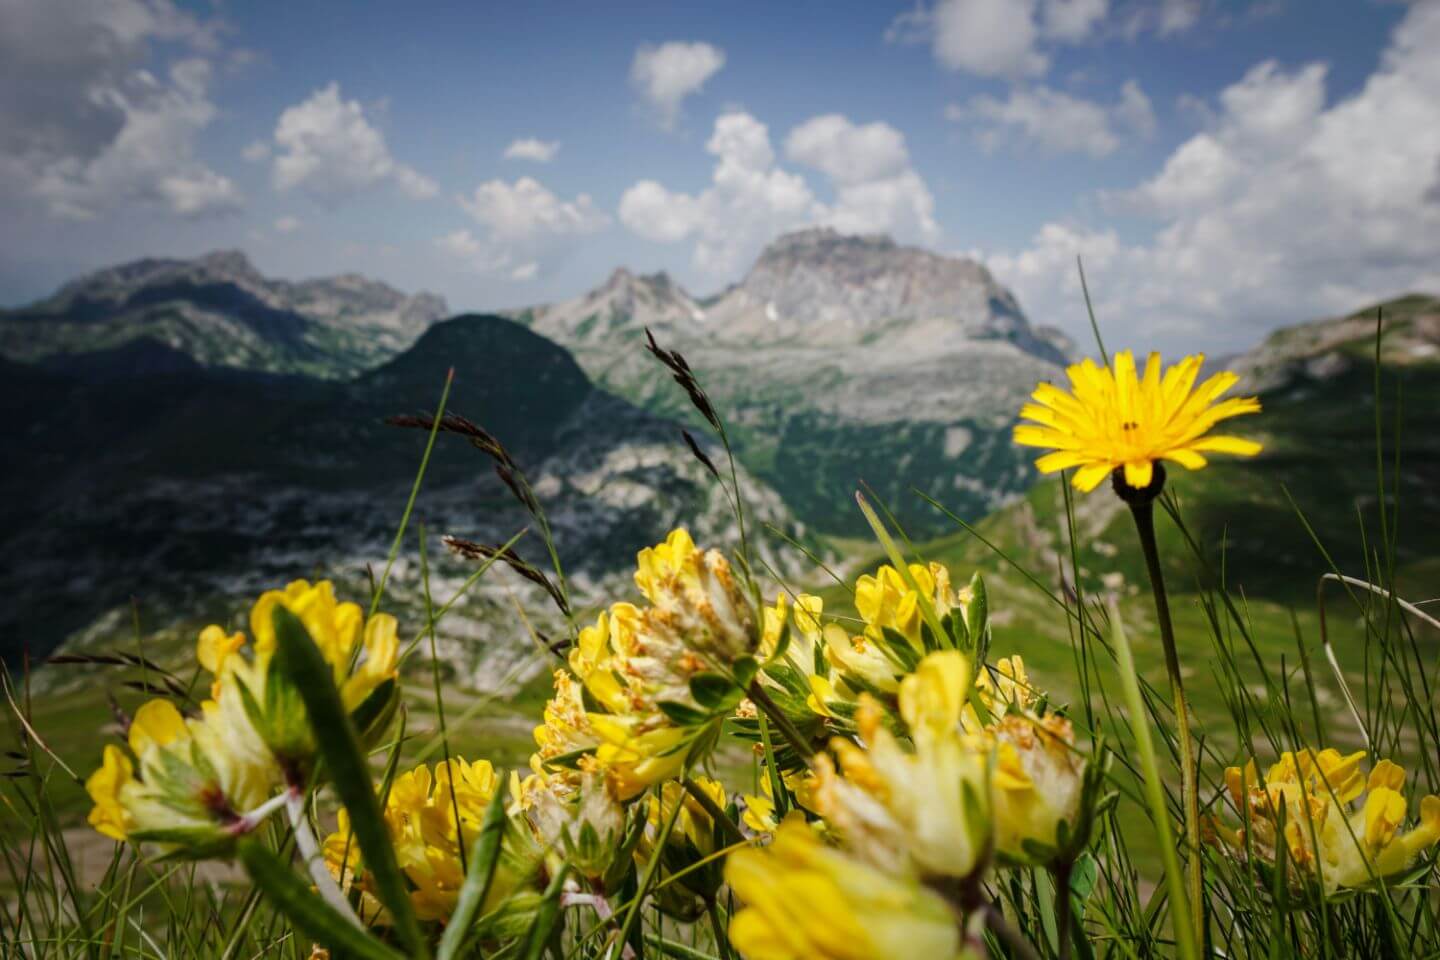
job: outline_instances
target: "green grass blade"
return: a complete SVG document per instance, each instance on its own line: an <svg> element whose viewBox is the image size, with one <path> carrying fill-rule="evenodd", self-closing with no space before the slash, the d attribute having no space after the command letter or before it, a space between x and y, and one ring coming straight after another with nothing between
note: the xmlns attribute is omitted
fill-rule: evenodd
<svg viewBox="0 0 1440 960"><path fill-rule="evenodd" d="M489 893L500 856L508 819L506 813L507 790L498 783L483 818L481 829L471 850L466 876L458 896L456 906L442 937L437 955L438 960L451 960L458 955L470 926Z"/></svg>
<svg viewBox="0 0 1440 960"><path fill-rule="evenodd" d="M302 698L323 760L340 800L349 811L352 827L366 865L375 882L377 896L391 913L396 932L417 958L428 955L403 876L400 871L358 738L332 679L332 670L298 618L282 605L276 605L273 616L277 642L276 665L296 687Z"/></svg>
<svg viewBox="0 0 1440 960"><path fill-rule="evenodd" d="M1198 954L1188 905L1184 879L1176 853L1176 846L1171 826L1146 710L1130 648L1118 608L1112 605L1111 610L1112 633L1126 705L1142 768L1145 794L1159 838L1170 902L1170 910L1175 932L1177 955L1182 960L1197 960Z"/></svg>
<svg viewBox="0 0 1440 960"><path fill-rule="evenodd" d="M255 886L265 893L274 907L286 916L300 933L329 948L360 960L402 960L403 956L356 927L327 904L283 861L256 839L246 839L239 844L239 857Z"/></svg>

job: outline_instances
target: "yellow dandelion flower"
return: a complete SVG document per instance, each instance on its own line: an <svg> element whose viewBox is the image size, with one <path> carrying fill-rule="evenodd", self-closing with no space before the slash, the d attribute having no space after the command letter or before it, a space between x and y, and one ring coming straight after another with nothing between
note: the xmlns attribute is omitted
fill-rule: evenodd
<svg viewBox="0 0 1440 960"><path fill-rule="evenodd" d="M1014 427L1014 441L1021 445L1053 449L1035 462L1044 474L1077 467L1072 483L1082 491L1090 491L1114 471L1123 467L1125 484L1137 490L1151 486L1156 461L1169 460L1194 471L1206 465L1205 452L1253 456L1261 450L1260 444L1246 439L1208 433L1220 421L1261 410L1256 398L1218 399L1238 381L1236 373L1218 372L1196 387L1195 383L1204 359L1203 355L1189 355L1162 373L1160 355L1150 353L1142 377L1129 350L1114 356L1113 371L1086 360L1067 369L1071 390L1041 382L1020 412L1020 419L1031 421Z"/></svg>
<svg viewBox="0 0 1440 960"><path fill-rule="evenodd" d="M1216 835L1240 858L1253 849L1261 858L1273 862L1278 845L1283 842L1291 864L1311 879L1321 879L1325 890L1370 887L1375 880L1403 871L1426 849L1440 841L1440 796L1426 796L1420 801L1418 822L1408 831L1402 830L1410 807L1402 791L1407 773L1388 759L1380 761L1366 777L1362 767L1364 751L1343 755L1334 749L1308 750L1283 754L1260 781L1253 758L1243 767L1228 767L1224 777L1235 808L1248 818L1250 836L1247 842L1245 825L1235 829L1214 823Z"/></svg>

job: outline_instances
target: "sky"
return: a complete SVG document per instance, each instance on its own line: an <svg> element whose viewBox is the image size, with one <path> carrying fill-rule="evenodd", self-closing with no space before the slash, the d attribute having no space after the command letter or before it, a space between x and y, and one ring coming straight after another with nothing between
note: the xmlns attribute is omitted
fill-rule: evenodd
<svg viewBox="0 0 1440 960"><path fill-rule="evenodd" d="M738 281L768 240L811 224L894 238L986 263L1035 323L1055 324L1078 338L1088 330L1074 261L1081 256L1106 339L1143 349L1228 351L1253 344L1269 328L1351 310L1410 290L1440 290L1440 0L972 0L674 3L175 2L171 0L0 0L0 305L33 301L79 273L126 260L242 248L266 274L295 278L353 271L445 296L455 311L522 306L578 295L617 267L668 271L697 296Z"/></svg>

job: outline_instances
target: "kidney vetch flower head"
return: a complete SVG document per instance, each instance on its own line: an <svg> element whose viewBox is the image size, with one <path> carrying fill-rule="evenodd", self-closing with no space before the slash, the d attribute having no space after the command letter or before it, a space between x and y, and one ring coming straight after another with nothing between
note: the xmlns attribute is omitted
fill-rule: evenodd
<svg viewBox="0 0 1440 960"><path fill-rule="evenodd" d="M703 550L696 546L687 530L675 529L662 544L642 550L637 557L636 585L652 606L646 613L647 629L656 634L670 634L683 639L684 645L702 656L713 658L724 665L753 652L760 640L751 608L725 557L717 549Z"/></svg>
<svg viewBox="0 0 1440 960"><path fill-rule="evenodd" d="M465 875L461 850L473 847L494 792L506 788L506 781L487 760L468 761L456 756L431 767L423 764L396 776L386 796L383 817L399 866L410 882L412 903L420 920L446 921L454 910ZM361 915L374 925L388 925L391 920L375 895L374 881L365 867L345 809L339 810L337 831L324 840L322 850L329 872L347 888L359 887ZM506 830L495 874L479 915L488 914L514 893L532 886L540 861L540 850L529 840L526 830Z"/></svg>
<svg viewBox="0 0 1440 960"><path fill-rule="evenodd" d="M236 836L250 827L243 814L264 801L278 777L273 763L259 762L228 747L233 740L213 703L207 704L202 716L186 718L169 700L151 700L137 710L127 730L128 751L111 743L105 746L101 765L86 781L86 790L95 804L88 818L91 825L110 839L157 843L169 853L200 857L227 855Z"/></svg>
<svg viewBox="0 0 1440 960"><path fill-rule="evenodd" d="M228 634L216 624L202 630L197 646L197 659L214 677L212 696L230 731L253 728L258 737L232 743L237 751L265 750L279 762L290 785L305 782L314 756L315 742L298 690L274 668L277 642L273 617L277 607L283 607L298 618L332 670L334 682L362 740L370 743L387 725L398 703L399 642L396 618L381 612L367 619L358 604L338 601L332 582L295 580L281 590L269 590L259 597L248 616L254 655L246 657L244 633Z"/></svg>
<svg viewBox="0 0 1440 960"><path fill-rule="evenodd" d="M1082 491L1090 491L1114 471L1122 468L1125 484L1138 491L1151 486L1157 461L1169 460L1194 471L1206 465L1205 453L1226 453L1252 457L1262 449L1255 441L1209 433L1219 421L1261 410L1255 397L1218 399L1240 379L1231 371L1216 373L1195 388L1204 355L1189 355L1161 374L1161 355L1151 352L1142 375L1138 375L1133 353L1124 351L1115 355L1113 369L1102 367L1088 359L1067 368L1071 390L1041 382L1019 413L1024 422L1013 429L1016 444L1053 449L1035 462L1044 474L1077 467L1072 484Z"/></svg>
<svg viewBox="0 0 1440 960"><path fill-rule="evenodd" d="M1321 881L1327 893L1346 888L1366 888L1411 866L1424 850L1440 841L1440 796L1425 796L1419 803L1419 822L1409 830L1402 830L1410 809L1403 792L1406 771L1389 760L1381 760L1366 777L1362 770L1363 750L1345 756L1333 749L1314 751L1285 752L1260 781L1253 758L1243 767L1227 768L1225 778L1232 802L1248 824L1235 829L1213 823L1215 834L1239 858L1251 852L1273 864L1279 844L1283 841L1290 863L1309 879Z"/></svg>
<svg viewBox="0 0 1440 960"><path fill-rule="evenodd" d="M735 915L728 930L732 944L748 960L886 960L896 957L954 960L970 956L949 905L906 870L885 871L825 845L803 818L793 815L780 825L772 845L738 851L727 859L724 877L744 906Z"/></svg>

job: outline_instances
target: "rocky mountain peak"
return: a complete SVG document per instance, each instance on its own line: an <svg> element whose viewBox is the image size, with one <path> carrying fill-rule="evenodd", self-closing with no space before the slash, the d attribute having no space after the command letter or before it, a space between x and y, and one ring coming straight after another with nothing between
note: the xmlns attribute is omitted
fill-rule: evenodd
<svg viewBox="0 0 1440 960"><path fill-rule="evenodd" d="M193 265L201 271L211 274L220 279L242 279L264 282L263 277L243 251L235 249L216 251L206 254L193 261ZM176 263L183 264L184 260Z"/></svg>

